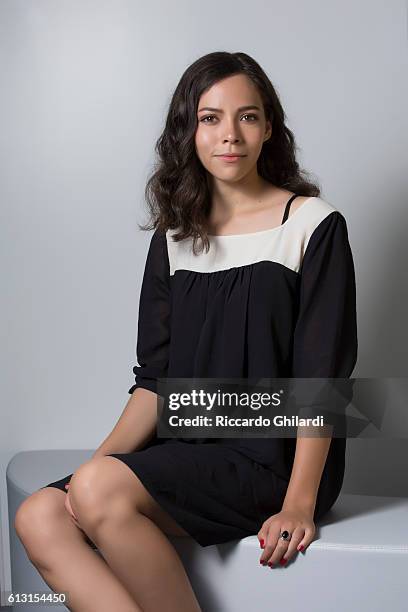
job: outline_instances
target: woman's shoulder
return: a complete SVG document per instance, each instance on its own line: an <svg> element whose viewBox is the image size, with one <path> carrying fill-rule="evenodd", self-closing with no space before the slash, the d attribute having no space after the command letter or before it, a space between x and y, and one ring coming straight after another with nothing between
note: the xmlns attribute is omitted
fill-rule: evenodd
<svg viewBox="0 0 408 612"><path fill-rule="evenodd" d="M299 223L297 225L301 233L312 234L318 227L338 222L345 223L345 218L340 210L324 197L320 196L310 196L303 199L297 210Z"/></svg>

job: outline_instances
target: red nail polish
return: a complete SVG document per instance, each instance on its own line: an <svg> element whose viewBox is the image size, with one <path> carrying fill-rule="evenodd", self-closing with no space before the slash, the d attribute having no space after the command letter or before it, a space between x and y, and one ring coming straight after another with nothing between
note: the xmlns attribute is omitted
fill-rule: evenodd
<svg viewBox="0 0 408 612"><path fill-rule="evenodd" d="M286 564L287 560L287 559L282 558L280 561L280 565L282 565L282 566Z"/></svg>
<svg viewBox="0 0 408 612"><path fill-rule="evenodd" d="M268 566L271 567L275 564L272 562L268 562Z"/></svg>
<svg viewBox="0 0 408 612"><path fill-rule="evenodd" d="M302 544L301 546L299 546L298 550L301 551L303 551L304 547Z"/></svg>
<svg viewBox="0 0 408 612"><path fill-rule="evenodd" d="M260 539L260 547L263 548L264 548L264 540L262 539Z"/></svg>

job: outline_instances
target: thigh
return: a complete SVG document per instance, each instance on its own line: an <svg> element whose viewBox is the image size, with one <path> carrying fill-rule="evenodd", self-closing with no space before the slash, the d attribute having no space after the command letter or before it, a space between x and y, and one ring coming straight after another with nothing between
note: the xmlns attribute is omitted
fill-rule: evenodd
<svg viewBox="0 0 408 612"><path fill-rule="evenodd" d="M114 461L120 466L124 467L120 469L126 476L129 483L128 490L132 488L137 499L136 506L139 512L151 519L165 534L177 536L190 536L156 501L147 490L137 475L124 463L119 459L115 457L104 457Z"/></svg>
<svg viewBox="0 0 408 612"><path fill-rule="evenodd" d="M72 479L72 489L80 496L80 481L85 481L87 489L92 491L92 495L95 503L104 506L103 500L111 499L120 501L125 500L126 504L150 519L167 535L184 536L189 535L158 503L147 490L137 475L132 471L130 467L116 457L109 456L97 457L91 462L79 467Z"/></svg>

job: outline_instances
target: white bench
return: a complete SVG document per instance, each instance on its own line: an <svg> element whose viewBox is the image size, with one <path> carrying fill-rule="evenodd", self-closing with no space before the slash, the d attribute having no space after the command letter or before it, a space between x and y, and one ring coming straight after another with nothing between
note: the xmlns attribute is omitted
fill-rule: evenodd
<svg viewBox="0 0 408 612"><path fill-rule="evenodd" d="M408 598L406 586L408 578L408 498L355 495L343 493L327 516L317 524L316 538L304 554L300 553L285 567L268 568L258 564L261 551L256 535L238 541L204 548L189 538L170 537L181 557L204 612L234 612L274 610L282 609L286 612L345 612L382 612L388 608L395 612L408 610ZM12 585L14 592L50 592L49 588L27 557L25 550L13 529L16 510L25 498L40 487L71 473L91 457L93 451L69 450L20 451L11 460L7 468L7 484L9 513ZM37 606L36 612L64 611L65 606ZM33 605L19 606L14 610L33 612Z"/></svg>

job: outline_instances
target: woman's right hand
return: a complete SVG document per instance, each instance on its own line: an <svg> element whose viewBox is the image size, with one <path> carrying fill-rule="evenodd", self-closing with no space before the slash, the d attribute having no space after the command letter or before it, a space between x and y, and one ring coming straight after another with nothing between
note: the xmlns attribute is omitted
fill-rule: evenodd
<svg viewBox="0 0 408 612"><path fill-rule="evenodd" d="M64 486L67 490L65 502L65 507L68 512L72 518L77 527L81 529L81 526L80 526L76 517L72 509L70 501L69 490L70 483L68 483Z"/></svg>

